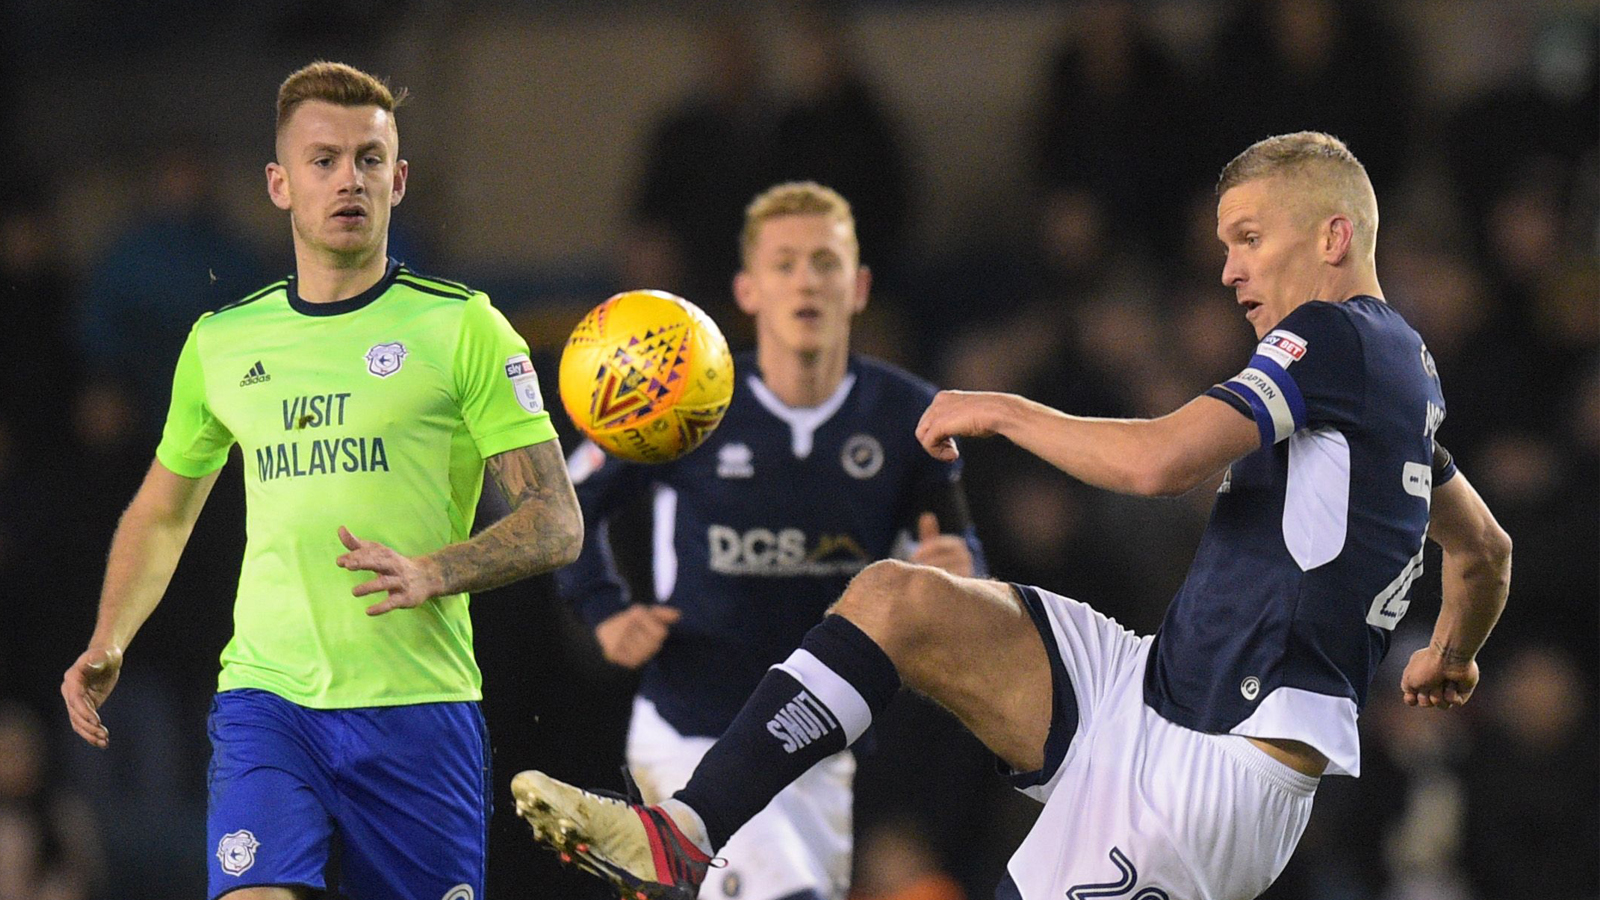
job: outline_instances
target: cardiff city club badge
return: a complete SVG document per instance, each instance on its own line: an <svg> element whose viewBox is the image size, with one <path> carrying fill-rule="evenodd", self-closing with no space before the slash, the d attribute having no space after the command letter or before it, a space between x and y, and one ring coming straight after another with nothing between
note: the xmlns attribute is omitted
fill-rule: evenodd
<svg viewBox="0 0 1600 900"><path fill-rule="evenodd" d="M248 830L239 830L225 835L219 843L216 853L223 871L228 875L237 876L252 867L255 861L255 853L260 845L254 835Z"/></svg>
<svg viewBox="0 0 1600 900"><path fill-rule="evenodd" d="M367 351L365 359L370 373L381 378L385 378L399 371L407 354L405 346L400 341L376 344Z"/></svg>

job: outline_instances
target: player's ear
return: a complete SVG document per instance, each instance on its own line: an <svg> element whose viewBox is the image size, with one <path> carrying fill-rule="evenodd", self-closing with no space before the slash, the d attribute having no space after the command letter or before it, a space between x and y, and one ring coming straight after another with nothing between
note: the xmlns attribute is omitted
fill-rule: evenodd
<svg viewBox="0 0 1600 900"><path fill-rule="evenodd" d="M267 164L265 169L266 173L268 194L275 206L286 211L291 208L289 189L286 170L275 161Z"/></svg>
<svg viewBox="0 0 1600 900"><path fill-rule="evenodd" d="M395 206L399 204L404 196L409 167L408 161L401 159L396 162L394 174L390 205Z"/></svg>
<svg viewBox="0 0 1600 900"><path fill-rule="evenodd" d="M858 314L864 311L868 303L872 278L870 268L865 265L859 265L857 271L852 293L851 310L853 314Z"/></svg>
<svg viewBox="0 0 1600 900"><path fill-rule="evenodd" d="M732 288L737 304L742 312L753 317L758 309L758 305L753 277L746 270L742 269L734 276Z"/></svg>
<svg viewBox="0 0 1600 900"><path fill-rule="evenodd" d="M1352 221L1347 216L1337 215L1326 220L1320 233L1323 262L1336 266L1341 264L1348 256L1353 242L1354 228Z"/></svg>

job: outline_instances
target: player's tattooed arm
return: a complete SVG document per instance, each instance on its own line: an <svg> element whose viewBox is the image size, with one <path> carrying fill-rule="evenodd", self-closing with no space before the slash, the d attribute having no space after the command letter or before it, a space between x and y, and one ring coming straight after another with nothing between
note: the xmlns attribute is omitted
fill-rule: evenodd
<svg viewBox="0 0 1600 900"><path fill-rule="evenodd" d="M582 516L558 441L553 440L497 454L485 461L488 471L512 512L468 541L446 547L430 556L439 566L445 593L488 589L563 566L576 559L583 541Z"/></svg>
<svg viewBox="0 0 1600 900"><path fill-rule="evenodd" d="M578 557L583 535L582 517L558 442L554 440L497 454L485 462L492 478L512 508L509 514L468 540L446 546L426 556L409 558L378 542L363 540L341 527L339 536L348 551L336 563L345 569L373 571L376 577L351 589L355 597L384 592L385 598L367 608L368 615L379 615L398 608L415 607L435 596L490 589L569 564Z"/></svg>

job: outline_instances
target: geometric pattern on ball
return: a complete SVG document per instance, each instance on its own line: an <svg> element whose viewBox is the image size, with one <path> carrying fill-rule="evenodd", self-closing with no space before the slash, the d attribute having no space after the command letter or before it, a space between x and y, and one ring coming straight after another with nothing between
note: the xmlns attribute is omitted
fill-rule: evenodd
<svg viewBox="0 0 1600 900"><path fill-rule="evenodd" d="M665 292L644 290L621 293L596 306L575 328L563 350L559 380L561 398L573 423L605 450L623 458L643 462L663 462L678 458L701 444L722 419L733 391L732 360L720 330L704 312L684 299Z"/></svg>

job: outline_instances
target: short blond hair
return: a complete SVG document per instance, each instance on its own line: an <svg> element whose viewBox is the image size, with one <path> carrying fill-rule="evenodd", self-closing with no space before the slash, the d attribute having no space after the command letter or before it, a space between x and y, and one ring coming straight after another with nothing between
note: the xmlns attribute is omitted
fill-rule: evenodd
<svg viewBox="0 0 1600 900"><path fill-rule="evenodd" d="M1315 216L1342 214L1349 217L1354 227L1356 245L1369 257L1374 253L1378 223L1378 212L1375 193L1365 168L1343 141L1328 133L1304 131L1270 137L1257 142L1239 154L1223 168L1216 189L1219 197L1231 189L1246 183L1269 178L1283 178L1299 189L1298 197Z"/></svg>
<svg viewBox="0 0 1600 900"><path fill-rule="evenodd" d="M403 88L397 94L391 91L386 81L343 63L316 60L288 76L279 88L277 100L276 134L281 135L295 109L305 101L318 100L341 106L376 106L391 114L408 99L408 91Z"/></svg>
<svg viewBox="0 0 1600 900"><path fill-rule="evenodd" d="M859 247L851 205L842 195L832 189L812 181L779 183L757 195L746 208L744 224L741 234L741 259L747 264L763 224L772 219L790 215L822 215L847 226L850 246L859 262Z"/></svg>

